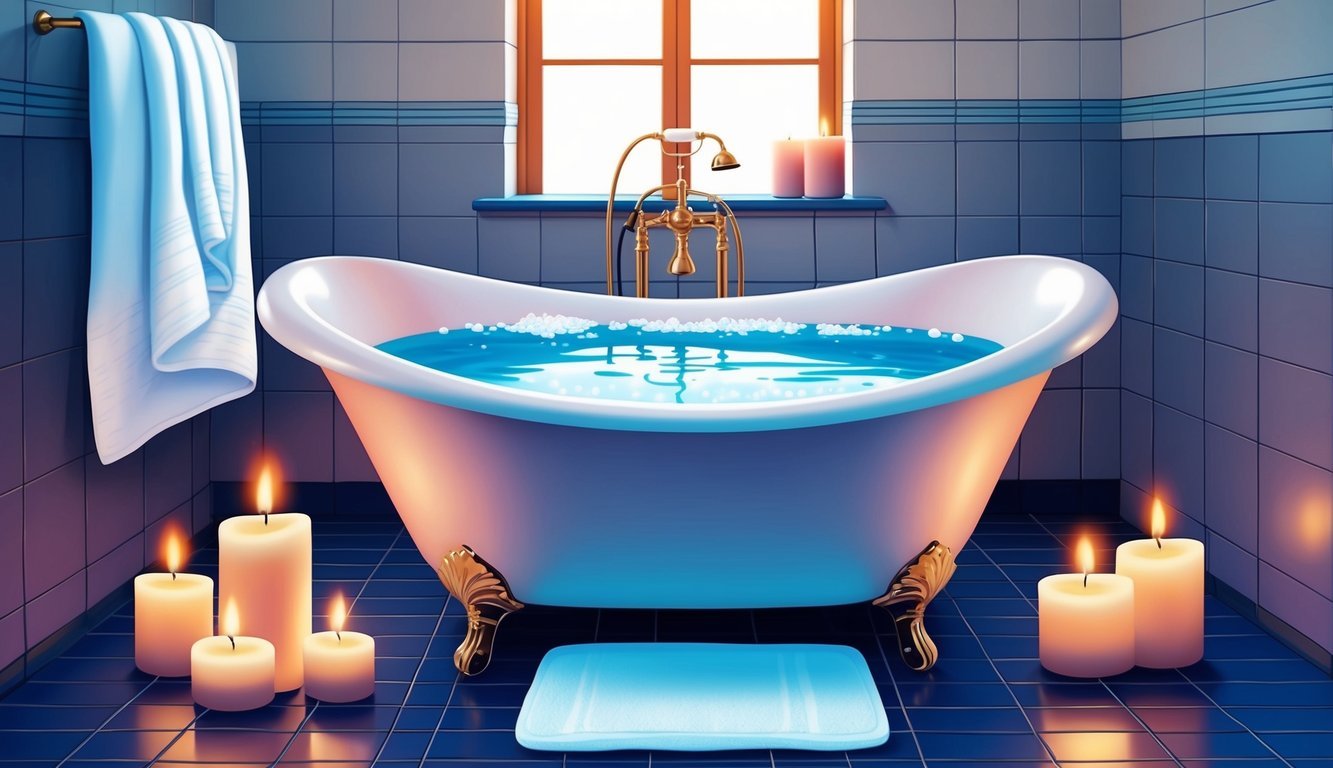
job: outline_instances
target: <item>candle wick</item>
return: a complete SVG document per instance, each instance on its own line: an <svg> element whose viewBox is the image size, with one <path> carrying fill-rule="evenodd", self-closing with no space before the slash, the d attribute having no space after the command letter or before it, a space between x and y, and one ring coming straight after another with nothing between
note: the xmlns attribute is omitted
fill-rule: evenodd
<svg viewBox="0 0 1333 768"><path fill-rule="evenodd" d="M1087 587L1088 579L1089 574L1086 571L1083 575L1083 587L1085 588Z"/></svg>
<svg viewBox="0 0 1333 768"><path fill-rule="evenodd" d="M1155 537L1155 540L1160 551L1163 547L1161 539L1162 538Z"/></svg>
<svg viewBox="0 0 1333 768"><path fill-rule="evenodd" d="M172 571L171 574L173 581L175 581L177 576L176 572Z"/></svg>
<svg viewBox="0 0 1333 768"><path fill-rule="evenodd" d="M267 526L269 523L269 512L266 511L264 514L264 524Z"/></svg>
<svg viewBox="0 0 1333 768"><path fill-rule="evenodd" d="M236 647L236 643L234 637L228 634L228 638L231 643L232 647L232 650L235 651Z"/></svg>
<svg viewBox="0 0 1333 768"><path fill-rule="evenodd" d="M341 635L339 630L335 630L335 634L337 638L339 643L341 643Z"/></svg>

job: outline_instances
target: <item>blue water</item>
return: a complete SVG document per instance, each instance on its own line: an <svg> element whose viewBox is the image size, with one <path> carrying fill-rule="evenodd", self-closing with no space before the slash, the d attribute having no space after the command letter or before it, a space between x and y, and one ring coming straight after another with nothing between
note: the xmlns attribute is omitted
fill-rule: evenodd
<svg viewBox="0 0 1333 768"><path fill-rule="evenodd" d="M636 320L603 325L575 318L530 315L513 324L472 325L403 337L380 344L379 349L414 363L470 379L523 390L590 399L670 403L726 403L759 402L828 396L887 388L971 362L1001 349L994 341L940 330L868 325L807 325L774 320L712 320L693 323Z"/></svg>

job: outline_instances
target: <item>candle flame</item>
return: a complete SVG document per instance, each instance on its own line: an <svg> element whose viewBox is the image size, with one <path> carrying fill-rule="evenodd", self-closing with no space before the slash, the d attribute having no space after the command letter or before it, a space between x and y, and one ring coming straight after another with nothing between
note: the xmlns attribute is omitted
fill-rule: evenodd
<svg viewBox="0 0 1333 768"><path fill-rule="evenodd" d="M821 118L820 127L820 136L824 137L828 136L829 131L829 127L827 118Z"/></svg>
<svg viewBox="0 0 1333 768"><path fill-rule="evenodd" d="M341 593L335 595L331 602L331 606L329 612L329 624L331 629L336 633L340 633L345 624L347 613L346 603Z"/></svg>
<svg viewBox="0 0 1333 768"><path fill-rule="evenodd" d="M1152 538L1158 540L1159 546L1165 530L1165 513L1163 504L1159 498L1154 498L1152 507L1150 528Z"/></svg>
<svg viewBox="0 0 1333 768"><path fill-rule="evenodd" d="M239 614L234 599L229 599L224 609L221 621L222 634L229 637L233 637L240 634L240 623Z"/></svg>
<svg viewBox="0 0 1333 768"><path fill-rule="evenodd" d="M1094 552L1091 541L1087 536L1079 538L1076 548L1076 558L1078 566L1086 578L1087 574L1093 571L1095 564Z"/></svg>
<svg viewBox="0 0 1333 768"><path fill-rule="evenodd" d="M271 467L266 463L261 469L256 486L256 508L258 513L267 515L273 511L273 483Z"/></svg>
<svg viewBox="0 0 1333 768"><path fill-rule="evenodd" d="M169 572L173 575L179 571L183 563L183 547L180 535L173 529L167 533L163 542L163 560Z"/></svg>

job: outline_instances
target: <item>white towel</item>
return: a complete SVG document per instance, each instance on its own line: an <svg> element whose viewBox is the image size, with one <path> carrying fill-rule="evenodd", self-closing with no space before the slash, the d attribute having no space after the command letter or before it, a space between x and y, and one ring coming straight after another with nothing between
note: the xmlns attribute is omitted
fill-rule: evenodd
<svg viewBox="0 0 1333 768"><path fill-rule="evenodd" d="M249 233L248 186L235 75L225 43L207 26L133 13L123 16L80 10L89 40L90 129L92 150L92 254L88 325L88 363L94 432L100 460L108 464L132 452L157 433L217 405L252 392L258 375Z"/></svg>

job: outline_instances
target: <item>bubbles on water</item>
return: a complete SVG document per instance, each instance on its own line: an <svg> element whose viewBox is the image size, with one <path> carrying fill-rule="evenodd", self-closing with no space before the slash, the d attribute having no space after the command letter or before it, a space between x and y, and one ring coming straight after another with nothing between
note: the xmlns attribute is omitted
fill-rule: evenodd
<svg viewBox="0 0 1333 768"><path fill-rule="evenodd" d="M960 333L954 332L950 338L952 342L957 343L964 341L964 336Z"/></svg>
<svg viewBox="0 0 1333 768"><path fill-rule="evenodd" d="M941 337L942 333L938 328L933 327L928 330L928 336L933 339L937 339Z"/></svg>

